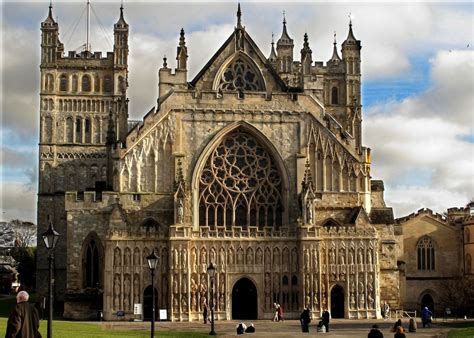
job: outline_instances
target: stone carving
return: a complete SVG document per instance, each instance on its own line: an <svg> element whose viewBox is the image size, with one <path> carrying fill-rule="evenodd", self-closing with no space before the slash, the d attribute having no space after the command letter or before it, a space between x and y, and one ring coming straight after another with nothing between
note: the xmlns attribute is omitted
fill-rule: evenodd
<svg viewBox="0 0 474 338"><path fill-rule="evenodd" d="M201 250L200 257L201 271L202 273L206 273L207 271L207 252L205 248L202 248Z"/></svg>
<svg viewBox="0 0 474 338"><path fill-rule="evenodd" d="M369 274L368 277L367 286L368 294L372 294L372 293L374 289L374 280L372 274Z"/></svg>
<svg viewBox="0 0 474 338"><path fill-rule="evenodd" d="M183 312L187 312L188 308L187 295L183 294L181 297L181 308Z"/></svg>
<svg viewBox="0 0 474 338"><path fill-rule="evenodd" d="M253 259L253 251L251 247L249 247L247 248L246 259L246 264L248 265L252 265L254 264Z"/></svg>
<svg viewBox="0 0 474 338"><path fill-rule="evenodd" d="M177 223L179 224L183 224L184 220L184 207L183 198L178 198L177 201Z"/></svg>
<svg viewBox="0 0 474 338"><path fill-rule="evenodd" d="M121 255L120 248L116 247L114 250L114 266L116 267L120 267L121 265Z"/></svg>
<svg viewBox="0 0 474 338"><path fill-rule="evenodd" d="M306 202L306 206L307 222L309 224L313 224L313 204L311 200L309 198Z"/></svg>
<svg viewBox="0 0 474 338"><path fill-rule="evenodd" d="M135 274L134 277L133 286L133 290L134 298L133 296L134 302L134 304L140 303L140 285L139 274Z"/></svg>
<svg viewBox="0 0 474 338"><path fill-rule="evenodd" d="M224 294L220 294L219 297L219 309L220 311L224 311L226 310L225 307L225 296Z"/></svg>
<svg viewBox="0 0 474 338"><path fill-rule="evenodd" d="M223 272L225 271L226 262L225 255L225 249L222 247L221 246L219 257L220 255L219 263L220 267L220 271Z"/></svg>
<svg viewBox="0 0 474 338"><path fill-rule="evenodd" d="M242 263L243 265L243 259L244 259L243 255L244 257L243 248L241 247L239 247L237 251L237 264L241 265Z"/></svg>
<svg viewBox="0 0 474 338"><path fill-rule="evenodd" d="M275 271L280 265L280 252L278 248L274 248L273 253L273 264Z"/></svg>
<svg viewBox="0 0 474 338"><path fill-rule="evenodd" d="M309 271L310 269L310 254L308 249L304 249L304 269L305 271Z"/></svg>
<svg viewBox="0 0 474 338"><path fill-rule="evenodd" d="M261 248L259 248L261 247L257 248L256 253L256 263L257 265L261 265L263 262L263 253Z"/></svg>
<svg viewBox="0 0 474 338"><path fill-rule="evenodd" d="M374 307L374 299L371 293L368 293L367 297L368 303L368 307L369 309L373 309Z"/></svg>
<svg viewBox="0 0 474 338"><path fill-rule="evenodd" d="M270 309L271 305L270 295L271 285L270 273L265 273L264 281L265 289L265 305L266 309Z"/></svg>
<svg viewBox="0 0 474 338"><path fill-rule="evenodd" d="M292 256L291 260L292 272L294 273L298 271L298 259L296 247L292 249L291 258Z"/></svg>
<svg viewBox="0 0 474 338"><path fill-rule="evenodd" d="M191 260L190 265L192 273L196 273L197 271L197 258L196 249L194 246L191 250Z"/></svg>
<svg viewBox="0 0 474 338"><path fill-rule="evenodd" d="M172 265L174 269L178 269L179 268L178 263L179 265L178 251L177 249L173 249L172 252Z"/></svg>
<svg viewBox="0 0 474 338"><path fill-rule="evenodd" d="M126 311L130 311L130 302L131 288L131 284L130 275L126 274L125 276L124 283L124 310Z"/></svg>
<svg viewBox="0 0 474 338"><path fill-rule="evenodd" d="M355 309L356 305L355 296L355 285L354 281L351 282L350 293L350 307L353 309Z"/></svg>
<svg viewBox="0 0 474 338"><path fill-rule="evenodd" d="M214 264L214 266L217 262L216 257L216 251L214 247L212 247L210 251L210 262Z"/></svg>
<svg viewBox="0 0 474 338"><path fill-rule="evenodd" d="M198 287L196 281L196 275L193 275L191 279L191 284L190 288L191 296L191 310L194 311L198 311L197 305L198 297Z"/></svg>
<svg viewBox="0 0 474 338"><path fill-rule="evenodd" d="M364 263L363 258L363 249L361 249L363 248L359 249L358 254L358 262L359 264L363 264Z"/></svg>
<svg viewBox="0 0 474 338"><path fill-rule="evenodd" d="M135 247L134 252L133 259L133 263L135 267L139 267L140 265L140 251L138 247Z"/></svg>
<svg viewBox="0 0 474 338"><path fill-rule="evenodd" d="M269 248L270 247L266 247L265 252L265 268L268 272L270 270L271 266L271 252Z"/></svg>
<svg viewBox="0 0 474 338"><path fill-rule="evenodd" d="M290 256L289 251L287 247L286 246L283 250L282 257L282 262L283 272L289 272L289 262Z"/></svg>
<svg viewBox="0 0 474 338"><path fill-rule="evenodd" d="M369 250L367 252L367 265L372 265L372 252L373 251Z"/></svg>
<svg viewBox="0 0 474 338"><path fill-rule="evenodd" d="M124 266L126 267L130 267L131 257L131 252L129 248L128 247L125 249L124 258Z"/></svg>
<svg viewBox="0 0 474 338"><path fill-rule="evenodd" d="M168 305L168 276L166 275L165 274L162 278L162 304L165 309Z"/></svg>
<svg viewBox="0 0 474 338"><path fill-rule="evenodd" d="M114 308L117 310L121 309L120 308L120 296L121 292L120 280L120 276L117 274L116 273L114 280Z"/></svg>
<svg viewBox="0 0 474 338"><path fill-rule="evenodd" d="M163 273L167 273L168 271L168 251L165 247L162 251L162 262L161 267L162 265L162 271Z"/></svg>
<svg viewBox="0 0 474 338"><path fill-rule="evenodd" d="M142 252L142 265L146 267L147 270L149 270L147 261L146 257L149 256L149 249L146 247L145 247Z"/></svg>
<svg viewBox="0 0 474 338"><path fill-rule="evenodd" d="M183 270L187 269L188 268L187 263L187 249L184 248L181 252L181 266Z"/></svg>
<svg viewBox="0 0 474 338"><path fill-rule="evenodd" d="M179 292L179 288L178 277L179 276L175 275L173 277L173 294L176 296Z"/></svg>
<svg viewBox="0 0 474 338"><path fill-rule="evenodd" d="M230 265L234 265L235 260L235 256L233 255L235 255L233 247L231 247L229 248L228 257L228 264Z"/></svg>
<svg viewBox="0 0 474 338"><path fill-rule="evenodd" d="M339 264L341 265L345 265L345 252L342 248L339 253Z"/></svg>
<svg viewBox="0 0 474 338"><path fill-rule="evenodd" d="M176 295L174 296L173 297L173 311L177 313L178 311L179 313L179 303L178 296Z"/></svg>
<svg viewBox="0 0 474 338"><path fill-rule="evenodd" d="M185 273L182 277L181 284L181 292L182 294L186 294L187 292L187 276Z"/></svg>
<svg viewBox="0 0 474 338"><path fill-rule="evenodd" d="M280 289L280 286L279 281L280 283L279 275L277 274L274 275L273 284L273 289L275 293L279 293Z"/></svg>

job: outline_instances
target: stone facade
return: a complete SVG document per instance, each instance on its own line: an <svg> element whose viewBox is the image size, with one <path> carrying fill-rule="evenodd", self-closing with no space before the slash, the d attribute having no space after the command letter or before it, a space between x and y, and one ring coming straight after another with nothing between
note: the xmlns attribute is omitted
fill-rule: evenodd
<svg viewBox="0 0 474 338"><path fill-rule="evenodd" d="M353 318L379 318L381 302L388 301L392 308L416 305L406 301L417 297L413 279L417 272L412 269L415 238L427 231L416 227L417 218L394 221L392 209L384 205L384 183L370 178L370 150L362 145L360 42L354 36L351 23L340 58L335 40L328 62L313 62L306 34L299 62L293 59L293 43L284 20L281 38L267 59L242 25L239 5L236 27L224 44L191 82L187 77L187 50L184 30L180 34L174 71L168 67L166 58L159 70L159 95L156 106L138 124L128 121L127 90L128 26L122 12L114 28L114 50L103 57L99 52L65 53L58 38L59 30L51 11L42 25L40 176L38 200L38 234L43 233L50 219L62 236L58 243L55 265L57 299L64 304L64 317L78 319L94 318L101 309L106 320L116 320L119 313L132 320L134 304L143 304L145 319L152 303L151 277L146 258L153 250L160 259L154 279L156 307L167 310L169 319L176 321L200 321L204 306L213 302L218 319L241 318L243 307L250 318L272 318L274 311L273 302L281 303L288 318L297 318L303 307L308 306L315 317L328 308L334 317ZM38 284L40 292L46 292L47 262L44 246L38 246ZM462 237L458 229L430 219L431 223L444 229L440 236L459 241ZM212 285L206 271L211 262L218 271ZM463 267L454 263L446 275L460 274ZM450 259L463 260L458 252L449 247ZM465 238L473 238L474 229L465 226ZM466 254L473 255L474 246L466 242Z"/></svg>

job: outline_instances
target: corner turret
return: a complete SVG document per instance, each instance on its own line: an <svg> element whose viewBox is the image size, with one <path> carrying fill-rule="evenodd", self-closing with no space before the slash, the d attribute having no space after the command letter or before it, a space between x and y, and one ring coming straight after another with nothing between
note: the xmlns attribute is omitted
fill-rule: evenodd
<svg viewBox="0 0 474 338"><path fill-rule="evenodd" d="M281 73L292 73L293 63L293 51L294 45L293 40L289 37L286 26L286 19L283 13L283 29L282 34L280 38L277 42L277 71Z"/></svg>
<svg viewBox="0 0 474 338"><path fill-rule="evenodd" d="M42 39L41 42L41 66L43 67L49 64L55 63L58 57L58 52L63 52L63 46L59 40L59 28L58 23L54 20L52 10L52 5L50 2L49 8L49 12L47 17L41 24Z"/></svg>
<svg viewBox="0 0 474 338"><path fill-rule="evenodd" d="M303 47L301 50L301 56L302 74L303 76L310 75L311 73L312 59L312 51L309 46L308 39L308 35L306 32L304 35L304 40Z"/></svg>

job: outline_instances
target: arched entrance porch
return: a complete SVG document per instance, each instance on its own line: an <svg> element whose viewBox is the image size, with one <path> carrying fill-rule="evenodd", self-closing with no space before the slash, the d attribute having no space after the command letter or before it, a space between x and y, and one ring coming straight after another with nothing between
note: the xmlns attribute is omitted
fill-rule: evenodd
<svg viewBox="0 0 474 338"><path fill-rule="evenodd" d="M331 307L330 311L332 319L333 318L344 318L345 302L345 297L343 288L339 285L335 285L331 290Z"/></svg>
<svg viewBox="0 0 474 338"><path fill-rule="evenodd" d="M246 278L240 278L235 284L232 290L232 319L257 319L258 315L258 307L257 290L254 284L250 279Z"/></svg>
<svg viewBox="0 0 474 338"><path fill-rule="evenodd" d="M152 297L153 299L152 292L152 288L150 284L149 286L145 288L143 296L143 320L151 320L152 318ZM155 319L158 319L158 292L156 288L155 288L154 294L155 292Z"/></svg>
<svg viewBox="0 0 474 338"><path fill-rule="evenodd" d="M422 297L421 304L421 309L419 310L425 309L423 308L428 307L429 310L434 313L435 309L434 308L434 302L433 298L430 294L426 294Z"/></svg>

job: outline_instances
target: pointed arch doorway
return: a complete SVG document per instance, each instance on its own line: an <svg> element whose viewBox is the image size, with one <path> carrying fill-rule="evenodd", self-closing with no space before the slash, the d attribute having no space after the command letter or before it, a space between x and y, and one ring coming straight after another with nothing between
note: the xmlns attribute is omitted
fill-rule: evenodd
<svg viewBox="0 0 474 338"><path fill-rule="evenodd" d="M144 291L143 298L143 320L151 320L152 318L152 305L153 307L152 298L153 298L152 293L152 288L150 284ZM158 317L158 291L155 287L155 321Z"/></svg>
<svg viewBox="0 0 474 338"><path fill-rule="evenodd" d="M433 298L430 294L426 293L422 298L421 303L421 310L422 310L426 307L428 307L429 310L434 313L434 302Z"/></svg>
<svg viewBox="0 0 474 338"><path fill-rule="evenodd" d="M344 318L344 311L345 307L344 300L344 292L343 288L339 285L335 285L331 290L331 309L330 313L332 318Z"/></svg>
<svg viewBox="0 0 474 338"><path fill-rule="evenodd" d="M257 319L258 315L258 309L257 290L254 284L250 279L246 278L242 278L236 282L232 290L232 319Z"/></svg>

